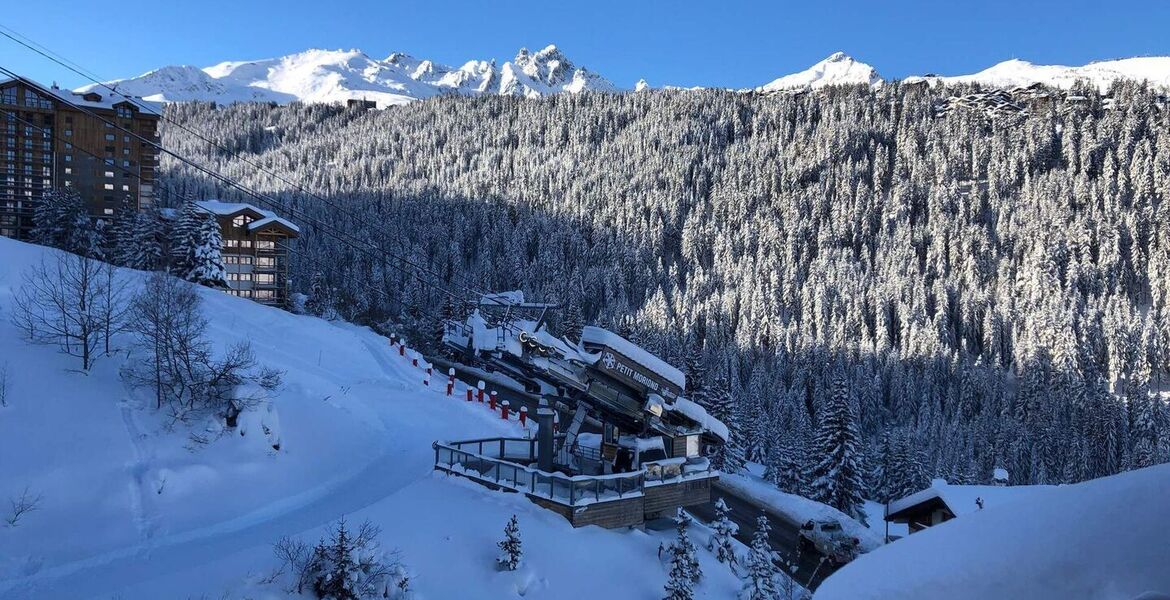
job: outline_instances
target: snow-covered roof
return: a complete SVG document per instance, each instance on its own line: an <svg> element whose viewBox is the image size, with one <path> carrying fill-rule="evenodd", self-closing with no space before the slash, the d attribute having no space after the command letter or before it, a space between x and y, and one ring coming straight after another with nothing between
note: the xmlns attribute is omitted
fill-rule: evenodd
<svg viewBox="0 0 1170 600"><path fill-rule="evenodd" d="M922 503L936 498L942 501L955 516L967 514L980 510L976 500L981 498L984 509L1021 501L1025 501L1034 496L1051 490L1055 486L1037 485L1005 486L966 485L951 485L943 479L934 479L930 487L890 503L887 514L892 515Z"/></svg>
<svg viewBox="0 0 1170 600"><path fill-rule="evenodd" d="M247 203L232 203L213 199L196 201L196 205L208 212L220 216L228 217L244 212L250 212L260 217L248 225L249 231L255 231L271 225L279 225L299 234L300 230L298 226L284 218L277 216L274 212L262 209Z"/></svg>
<svg viewBox="0 0 1170 600"><path fill-rule="evenodd" d="M726 424L711 415L701 406L687 398L679 397L672 403L663 404L666 409L676 411L695 421L705 430L717 436L726 442L730 439L729 430Z"/></svg>
<svg viewBox="0 0 1170 600"><path fill-rule="evenodd" d="M161 104L144 100L138 97L117 93L104 88L85 92L75 92L71 90L47 86L20 76L19 80L15 78L5 78L0 81L0 85L13 81L18 81L34 88L40 93L54 97L59 101L85 108L111 110L119 104L127 104L133 109L150 116L159 116L163 109ZM91 100L84 97L91 94L96 94L97 99Z"/></svg>
<svg viewBox="0 0 1170 600"><path fill-rule="evenodd" d="M1167 567L1166 532L1170 530L1170 511L1165 500L1170 485L1170 465L1159 465L1080 483L1053 487L999 510L987 497L986 509L883 546L863 555L826 579L816 591L817 600L857 600L863 598L895 598L902 600L1021 598L1032 600L1059 600L1071 598L1151 599L1161 597L1170 589L1170 571ZM1017 490L1020 486L995 489Z"/></svg>
<svg viewBox="0 0 1170 600"><path fill-rule="evenodd" d="M494 293L490 293L482 295L480 304L485 305L502 305L523 304L525 300L523 292L519 290L507 291Z"/></svg>
<svg viewBox="0 0 1170 600"><path fill-rule="evenodd" d="M581 342L609 347L665 379L681 389L687 388L684 373L637 345L606 329L592 326L587 326L582 329Z"/></svg>
<svg viewBox="0 0 1170 600"><path fill-rule="evenodd" d="M299 227L292 223L292 222L277 216L269 216L249 223L248 227L249 231L256 231L271 225L279 225L291 230L296 233L299 233Z"/></svg>

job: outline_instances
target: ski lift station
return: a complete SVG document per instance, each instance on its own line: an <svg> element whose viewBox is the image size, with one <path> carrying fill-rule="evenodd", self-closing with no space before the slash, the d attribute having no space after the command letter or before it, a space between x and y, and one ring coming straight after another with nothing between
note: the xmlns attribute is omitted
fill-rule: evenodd
<svg viewBox="0 0 1170 600"><path fill-rule="evenodd" d="M544 321L555 305L526 303L519 292L483 296L465 320L446 321L444 342L460 363L514 379L540 399L536 414L537 432L534 438L500 438L435 442L435 469L466 477L489 487L523 493L536 503L565 516L574 526L595 525L612 528L638 526L649 520L672 515L678 507L707 503L718 472L711 468L708 456L728 439L727 427L683 395L686 385L684 373L639 346L601 327L584 327L579 344L549 334ZM567 426L557 430L558 413L566 415Z"/></svg>

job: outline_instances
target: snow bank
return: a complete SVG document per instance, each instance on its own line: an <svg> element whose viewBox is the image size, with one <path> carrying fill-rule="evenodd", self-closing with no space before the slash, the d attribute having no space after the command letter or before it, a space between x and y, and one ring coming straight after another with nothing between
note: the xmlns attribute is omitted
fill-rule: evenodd
<svg viewBox="0 0 1170 600"><path fill-rule="evenodd" d="M984 509L1022 501L1028 501L1038 494L1051 490L1054 486L996 486L974 485L952 485L941 479L934 479L930 487L900 499L890 502L888 513L892 514L933 498L939 498L944 502L954 515L958 516L981 510L977 501L982 501Z"/></svg>
<svg viewBox="0 0 1170 600"><path fill-rule="evenodd" d="M740 474L722 474L716 486L725 488L739 496L784 517L792 523L800 524L810 520L827 520L839 522L846 534L859 540L861 548L867 552L883 544L883 535L834 508L804 497L783 492L760 477L762 466L754 463L749 463L747 472ZM869 515L870 520L881 519L880 515Z"/></svg>
<svg viewBox="0 0 1170 600"><path fill-rule="evenodd" d="M1170 530L1170 507L1165 496L1170 487L1170 465L1162 465L1087 482L1039 490L1025 500L987 508L920 532L864 555L827 579L816 593L816 600L893 598L909 600L946 598L956 600L997 598L1130 600L1146 593L1170 594L1170 570L1167 566L1167 534Z"/></svg>

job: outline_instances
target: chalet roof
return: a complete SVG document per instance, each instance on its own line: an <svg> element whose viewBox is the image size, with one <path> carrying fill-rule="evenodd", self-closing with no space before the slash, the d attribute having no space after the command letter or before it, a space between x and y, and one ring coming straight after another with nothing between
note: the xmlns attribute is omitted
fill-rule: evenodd
<svg viewBox="0 0 1170 600"><path fill-rule="evenodd" d="M269 227L275 227L283 229L294 237L299 235L300 230L298 226L292 222L277 215L273 212L262 209L247 203L232 203L213 199L196 201L197 205L202 209L217 216L232 217L242 214L247 214L257 219L248 225L249 231L254 232Z"/></svg>
<svg viewBox="0 0 1170 600"><path fill-rule="evenodd" d="M943 479L934 479L930 487L900 499L893 501L889 504L887 520L892 520L904 513L931 503L940 502L955 516L972 513L981 510L975 500L982 499L984 509L1025 501L1029 501L1050 491L1057 486L1035 485L1006 486L966 485L951 485Z"/></svg>
<svg viewBox="0 0 1170 600"><path fill-rule="evenodd" d="M159 117L163 110L163 104L144 100L140 98L103 89L78 92L53 86L46 86L37 82L24 77L14 78L9 78L0 79L0 85L15 81L36 89L40 93L66 103L85 108L111 110L118 105L125 105L147 116Z"/></svg>

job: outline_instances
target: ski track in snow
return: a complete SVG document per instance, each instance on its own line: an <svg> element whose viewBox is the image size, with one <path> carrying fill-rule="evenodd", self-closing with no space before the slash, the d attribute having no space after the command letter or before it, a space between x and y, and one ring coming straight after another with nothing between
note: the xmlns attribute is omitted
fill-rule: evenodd
<svg viewBox="0 0 1170 600"><path fill-rule="evenodd" d="M77 591L85 589L85 597L104 597L130 582L141 582L210 562L257 545L270 545L285 535L291 535L328 524L343 515L355 512L393 494L426 474L408 472L399 454L401 446L383 445L378 456L363 467L326 484L277 501L264 508L211 526L155 537L157 515L151 515L144 497L142 478L149 468L149 457L142 443L142 435L133 419L132 410L124 401L120 407L127 431L133 445L136 462L128 465L132 490L133 513L143 541L122 549L46 568L29 576L0 583L0 599L25 599L78 598ZM386 355L388 348L380 348L360 335L363 343L390 381L401 380L407 369L395 365ZM374 410L384 431L387 427L386 410ZM411 440L407 443L428 443L432 440Z"/></svg>
<svg viewBox="0 0 1170 600"><path fill-rule="evenodd" d="M144 437L134 420L130 395L117 404L132 448L133 462L127 464L130 509L141 540L146 543L153 537L157 528L158 515L153 509L144 492L145 476L150 468L151 453L142 442Z"/></svg>

